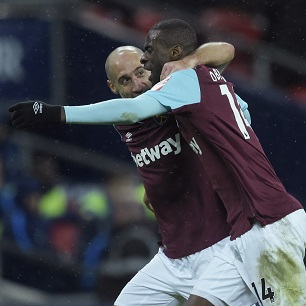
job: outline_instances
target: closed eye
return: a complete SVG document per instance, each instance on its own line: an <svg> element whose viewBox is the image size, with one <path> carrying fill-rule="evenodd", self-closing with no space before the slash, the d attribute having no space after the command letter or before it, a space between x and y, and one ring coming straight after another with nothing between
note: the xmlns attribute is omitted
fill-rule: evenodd
<svg viewBox="0 0 306 306"><path fill-rule="evenodd" d="M146 46L145 48L145 52L149 53L150 55L152 53L153 49L151 46Z"/></svg>

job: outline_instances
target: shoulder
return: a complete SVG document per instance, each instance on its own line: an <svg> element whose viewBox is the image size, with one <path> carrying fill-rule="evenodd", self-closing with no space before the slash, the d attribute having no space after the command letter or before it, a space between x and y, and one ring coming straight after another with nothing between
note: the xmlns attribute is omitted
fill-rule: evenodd
<svg viewBox="0 0 306 306"><path fill-rule="evenodd" d="M197 80L197 75L194 69L185 69L187 70L182 70L174 72L163 80L156 84L151 88L151 91L158 91L165 87L166 88L173 88L171 87L185 84L184 85L188 84Z"/></svg>

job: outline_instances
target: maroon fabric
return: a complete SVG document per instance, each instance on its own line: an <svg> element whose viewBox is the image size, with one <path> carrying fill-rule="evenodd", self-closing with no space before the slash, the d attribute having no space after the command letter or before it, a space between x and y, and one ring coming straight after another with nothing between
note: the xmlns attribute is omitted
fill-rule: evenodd
<svg viewBox="0 0 306 306"><path fill-rule="evenodd" d="M242 123L250 138L246 137L239 127L233 111L233 106L239 111L240 107L233 90L233 85L222 78L215 70L199 65L196 69L201 91L201 101L178 108L173 110L180 127L183 136L193 147L197 153L205 169L209 176L214 188L224 203L228 214L228 221L232 228L231 233L231 239L236 238L251 228L254 220L258 220L263 226L275 222L290 213L303 207L300 203L286 191L273 169L263 150L257 137L251 127ZM226 93L221 93L222 86ZM232 98L234 106L229 103ZM239 116L244 120L238 111Z"/></svg>
<svg viewBox="0 0 306 306"><path fill-rule="evenodd" d="M192 254L210 246L228 236L230 228L226 222L226 212L217 194L213 191L212 186L198 158L180 134L174 116L170 115L147 119L142 122L127 126L115 126L122 137L122 141L126 143L136 164L143 181L149 199L154 208L163 242L165 254L171 258L181 258Z"/></svg>

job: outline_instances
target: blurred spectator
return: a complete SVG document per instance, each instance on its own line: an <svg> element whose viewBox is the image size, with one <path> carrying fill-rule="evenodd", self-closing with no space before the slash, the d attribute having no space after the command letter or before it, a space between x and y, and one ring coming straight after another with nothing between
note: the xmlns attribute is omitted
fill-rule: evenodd
<svg viewBox="0 0 306 306"><path fill-rule="evenodd" d="M16 267L12 269L6 269L5 275L14 280L41 288L63 291L68 290L91 290L96 287L99 273L99 266L109 254L110 249L121 236L121 230L125 231L141 224L156 237L156 228L152 229L155 220L142 203L144 191L143 187L134 175L125 175L113 177L105 187L98 184L78 184L69 182L62 176L57 158L44 152L33 152L32 163L25 179L9 193L4 194L4 188L1 188L0 200L7 223L4 233L6 238L13 242L17 248L32 258L34 256L31 264L27 263L25 259L4 255L4 261L8 267ZM46 283L45 278L48 269L57 262L59 266L73 267L74 265L80 268L78 277L68 270L54 271L54 281ZM136 243L130 244L129 252L143 254L146 246ZM40 273L40 277L32 278L28 273L33 268ZM0 171L0 182L5 185L5 178L4 171ZM34 258L39 252L41 260L35 263ZM156 246L157 239L152 239L149 244ZM73 276L73 280L65 285L66 280ZM2 164L0 159L0 170L3 170Z"/></svg>
<svg viewBox="0 0 306 306"><path fill-rule="evenodd" d="M80 229L77 220L76 214L70 210L68 194L65 186L66 182L62 176L60 170L56 157L43 152L34 152L32 163L32 173L38 184L42 193L37 203L37 206L35 210L40 219L44 221L48 226L45 230L45 234L49 243L49 250L62 261L67 262L75 262L79 254L79 249Z"/></svg>
<svg viewBox="0 0 306 306"><path fill-rule="evenodd" d="M116 175L110 178L105 185L105 190L112 206L113 226L115 228L121 228L129 225L142 224L146 227L156 231L157 225L154 212L149 209L144 202L145 190L138 173L124 173L120 176Z"/></svg>
<svg viewBox="0 0 306 306"><path fill-rule="evenodd" d="M27 186L31 181L25 171L24 162L22 157L23 153L17 145L12 140L13 131L10 124L8 113L2 110L0 114L0 208L2 219L2 230L4 239L10 239L16 243L21 250L28 251L32 248L32 243L29 237L26 221L26 217L22 208L18 206L18 202L20 199L20 188Z"/></svg>
<svg viewBox="0 0 306 306"><path fill-rule="evenodd" d="M143 202L144 192L144 188L137 175L123 174L124 175L112 177L106 184L105 189L111 205L112 211L112 229L106 256L100 263L99 268L100 274L97 280L97 292L102 299L114 299L119 293L130 278L140 269L151 260L156 253L158 248L157 242L160 238L158 234L157 224L153 213L147 209Z"/></svg>
<svg viewBox="0 0 306 306"><path fill-rule="evenodd" d="M139 181L137 176L133 175L124 175L112 177L109 181L106 186L106 190L112 206L113 212L113 228L121 228L127 225L131 225L135 223L143 223L148 225L148 220L145 206L143 204L143 197L144 189L139 194L139 189L137 189L139 185Z"/></svg>
<svg viewBox="0 0 306 306"><path fill-rule="evenodd" d="M22 155L19 148L12 140L10 136L13 132L11 125L10 120L6 112L1 111L0 116L0 156L2 160L2 171L6 181L13 184L20 184L23 180L25 176L24 171L24 163Z"/></svg>
<svg viewBox="0 0 306 306"><path fill-rule="evenodd" d="M9 204L7 200L5 204L6 216L6 226L4 232L4 239L10 239L15 243L18 248L24 252L32 252L36 249L45 249L48 245L48 239L46 233L47 224L38 214L39 201L42 195L39 186L33 181L24 181L23 185L19 187Z"/></svg>
<svg viewBox="0 0 306 306"><path fill-rule="evenodd" d="M70 208L77 218L77 222L80 230L78 256L78 260L82 267L82 272L80 280L80 284L83 290L93 289L96 285L97 277L99 272L97 268L99 265L109 247L109 243L112 226L111 209L109 201L102 186L95 184L91 184L81 185L75 184L69 188L69 194Z"/></svg>
<svg viewBox="0 0 306 306"><path fill-rule="evenodd" d="M15 208L15 198L16 190L15 186L14 186L7 181L6 173L2 156L0 156L0 208L1 226L0 224L1 230L1 237L2 237L7 233L5 233L10 226L10 217L12 214Z"/></svg>

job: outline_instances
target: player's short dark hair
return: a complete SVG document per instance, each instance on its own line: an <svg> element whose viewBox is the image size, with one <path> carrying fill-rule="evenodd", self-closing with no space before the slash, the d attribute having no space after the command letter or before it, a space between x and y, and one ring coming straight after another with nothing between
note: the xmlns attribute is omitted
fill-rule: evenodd
<svg viewBox="0 0 306 306"><path fill-rule="evenodd" d="M154 31L160 31L160 36L165 40L169 47L174 45L179 44L183 47L186 54L185 55L189 54L197 48L197 36L195 31L190 24L183 20L179 19L168 19L159 22L152 27L149 32Z"/></svg>

